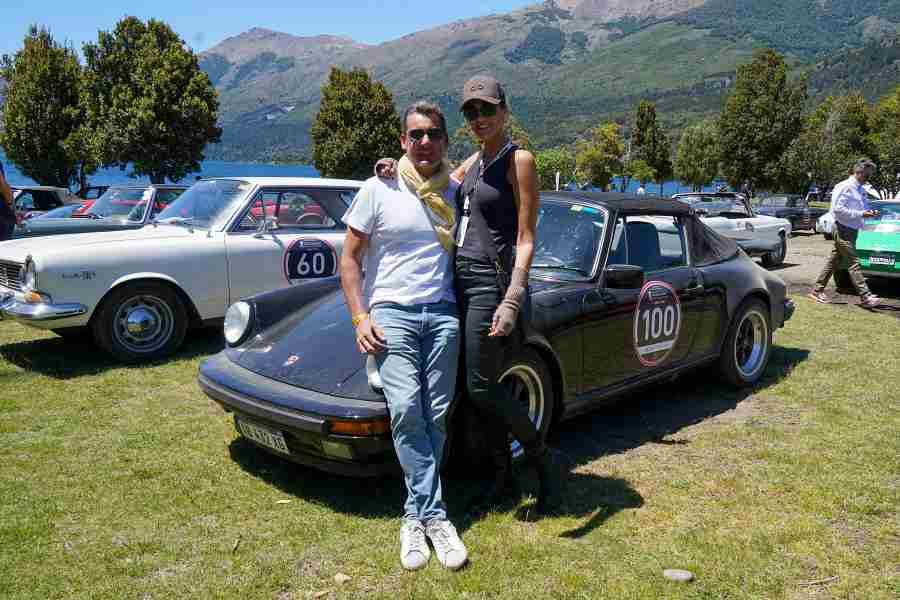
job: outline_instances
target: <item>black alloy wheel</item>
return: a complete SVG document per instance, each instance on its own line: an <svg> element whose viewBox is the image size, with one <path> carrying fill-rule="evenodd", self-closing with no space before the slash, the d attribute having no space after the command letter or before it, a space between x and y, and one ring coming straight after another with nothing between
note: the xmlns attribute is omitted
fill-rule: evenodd
<svg viewBox="0 0 900 600"><path fill-rule="evenodd" d="M771 319L768 307L758 297L745 300L735 313L724 342L719 359L719 370L722 377L731 384L739 387L755 384L762 376L770 358L772 341Z"/></svg>

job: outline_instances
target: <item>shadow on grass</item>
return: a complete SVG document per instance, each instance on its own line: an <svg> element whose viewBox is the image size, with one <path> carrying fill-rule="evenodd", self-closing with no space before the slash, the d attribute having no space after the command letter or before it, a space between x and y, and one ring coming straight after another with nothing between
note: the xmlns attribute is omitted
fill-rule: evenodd
<svg viewBox="0 0 900 600"><path fill-rule="evenodd" d="M220 329L207 328L189 331L183 346L175 355L159 359L127 365L117 361L91 342L89 335L73 339L54 337L15 343L0 346L0 357L22 369L63 380L100 373L112 368L140 368L161 364L176 359L188 359L205 356L222 350L224 346Z"/></svg>

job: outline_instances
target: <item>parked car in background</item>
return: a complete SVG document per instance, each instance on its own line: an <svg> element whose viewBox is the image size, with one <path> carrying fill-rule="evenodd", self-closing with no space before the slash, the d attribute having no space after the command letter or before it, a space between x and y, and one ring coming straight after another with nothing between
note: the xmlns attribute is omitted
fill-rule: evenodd
<svg viewBox="0 0 900 600"><path fill-rule="evenodd" d="M184 186L170 185L150 185L146 186L111 186L98 200L81 202L81 208L74 211L70 218L52 218L32 219L19 223L13 233L13 239L27 237L133 229L139 229L149 222L188 188Z"/></svg>
<svg viewBox="0 0 900 600"><path fill-rule="evenodd" d="M759 215L766 215L786 219L791 223L792 231L803 230L815 230L817 219L829 211L827 209L810 207L806 198L800 195L790 194L775 194L761 199L760 203L754 207L754 212Z"/></svg>
<svg viewBox="0 0 900 600"><path fill-rule="evenodd" d="M740 194L727 192L715 193L688 193L677 194L672 197L691 206L701 218L705 224L724 236L735 240L744 251L751 256L760 257L764 266L771 268L782 264L786 255L788 239L792 230L791 223L786 219L755 213L746 197Z"/></svg>
<svg viewBox="0 0 900 600"><path fill-rule="evenodd" d="M361 182L313 178L221 178L200 180L165 208L150 225L131 231L109 231L28 239L14 239L0 245L0 316L65 335L89 331L99 346L121 361L145 360L170 354L181 346L188 328L219 322L230 304L246 296L336 274L345 231L340 220ZM98 202L90 210L101 215L128 214L122 205ZM268 217L264 207L271 198L276 202L273 216ZM138 214L147 209L136 202L132 208Z"/></svg>
<svg viewBox="0 0 900 600"><path fill-rule="evenodd" d="M541 437L557 422L573 418L642 386L669 381L677 374L701 366L710 367L734 386L753 385L762 376L771 354L773 334L795 311L782 280L751 261L733 242L708 229L686 205L670 200L613 193L545 192L541 196L534 257L529 284L532 312L515 350L504 355L501 382L525 406ZM230 307L224 325L227 349L202 363L198 382L206 394L234 415L238 431L257 446L282 457L323 470L357 476L373 476L396 468L386 401L365 356L358 352L351 320L337 276L247 298ZM449 423L450 455L462 456L468 469L478 462L478 441L456 419ZM514 456L522 451L514 439L510 446Z"/></svg>
<svg viewBox="0 0 900 600"><path fill-rule="evenodd" d="M75 194L76 197L85 200L96 200L108 190L110 186L94 185L79 189Z"/></svg>
<svg viewBox="0 0 900 600"><path fill-rule="evenodd" d="M859 232L856 245L863 273L868 277L877 277L900 278L900 200L871 202L871 208L880 212L878 216L865 221L863 229Z"/></svg>
<svg viewBox="0 0 900 600"><path fill-rule="evenodd" d="M19 220L26 220L43 213L67 204L75 204L80 201L65 188L48 186L12 186L15 211Z"/></svg>
<svg viewBox="0 0 900 600"><path fill-rule="evenodd" d="M816 227L815 229L816 233L822 233L826 240L833 240L834 214L830 211L828 211L819 218L816 223Z"/></svg>

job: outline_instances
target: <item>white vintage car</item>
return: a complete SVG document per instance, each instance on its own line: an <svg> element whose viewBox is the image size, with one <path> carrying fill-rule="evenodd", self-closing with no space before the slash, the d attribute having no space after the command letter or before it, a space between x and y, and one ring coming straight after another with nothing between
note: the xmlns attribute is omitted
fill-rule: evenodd
<svg viewBox="0 0 900 600"><path fill-rule="evenodd" d="M770 268L780 265L784 262L787 251L787 244L792 230L790 221L786 219L757 214L753 210L748 200L740 194L722 192L718 193L687 193L673 195L674 199L687 203L695 209L705 224L719 233L735 240L748 255L761 257L764 266Z"/></svg>
<svg viewBox="0 0 900 600"><path fill-rule="evenodd" d="M188 328L217 323L223 318L229 305L241 298L308 279L335 275L346 229L340 220L362 182L311 178L220 178L199 180L157 216L155 222L140 229L13 240L0 245L0 316L66 335L89 331L98 345L122 361L132 361L167 355L180 347Z"/></svg>

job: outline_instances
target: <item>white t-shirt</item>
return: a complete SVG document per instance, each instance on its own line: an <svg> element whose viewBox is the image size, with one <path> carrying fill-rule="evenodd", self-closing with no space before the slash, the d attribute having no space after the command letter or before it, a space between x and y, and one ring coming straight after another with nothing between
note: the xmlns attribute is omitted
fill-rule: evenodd
<svg viewBox="0 0 900 600"><path fill-rule="evenodd" d="M443 301L455 301L453 286L453 267L450 256L441 245L420 200L415 193L409 191L400 179L387 180L373 177L365 182L342 219L346 225L369 235L369 244L364 263L365 274L363 292L369 308L380 302L390 302L405 306ZM455 192L458 184L452 181L444 195L449 204L455 207Z"/></svg>

